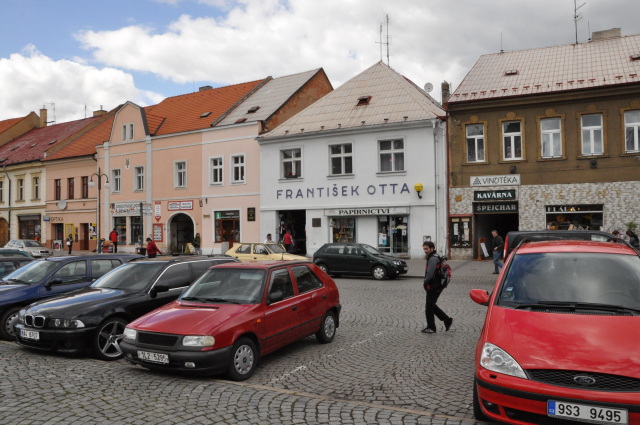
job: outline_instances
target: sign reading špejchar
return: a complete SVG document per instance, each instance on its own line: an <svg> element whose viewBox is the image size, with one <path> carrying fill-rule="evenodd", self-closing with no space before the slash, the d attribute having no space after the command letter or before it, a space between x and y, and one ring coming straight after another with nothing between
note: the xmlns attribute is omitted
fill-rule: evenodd
<svg viewBox="0 0 640 425"><path fill-rule="evenodd" d="M490 191L474 191L474 201L493 201L498 200L503 201L516 200L516 190L492 190Z"/></svg>
<svg viewBox="0 0 640 425"><path fill-rule="evenodd" d="M505 202L503 203L473 203L473 209L474 213L514 213L518 212L518 202Z"/></svg>

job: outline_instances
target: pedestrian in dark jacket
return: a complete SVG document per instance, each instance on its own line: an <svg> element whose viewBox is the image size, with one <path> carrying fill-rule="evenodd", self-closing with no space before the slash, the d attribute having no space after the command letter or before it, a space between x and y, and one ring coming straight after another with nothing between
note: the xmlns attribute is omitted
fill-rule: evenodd
<svg viewBox="0 0 640 425"><path fill-rule="evenodd" d="M498 274L502 268L504 264L500 260L502 256L504 247L504 241L502 237L498 234L497 230L492 230L493 239L492 244L492 250L493 260L495 268L493 274Z"/></svg>
<svg viewBox="0 0 640 425"><path fill-rule="evenodd" d="M422 329L422 333L436 333L435 316L444 323L447 332L453 323L453 318L450 317L437 306L437 301L444 288L442 287L441 283L436 277L436 271L439 266L439 257L436 252L435 246L433 242L427 241L423 243L423 250L427 256L427 260L423 285L426 292L426 301L425 312L427 324L426 328Z"/></svg>
<svg viewBox="0 0 640 425"><path fill-rule="evenodd" d="M68 248L68 254L71 255L72 253L73 238L72 234L69 234L68 238L66 240L66 244Z"/></svg>
<svg viewBox="0 0 640 425"><path fill-rule="evenodd" d="M632 247L639 248L640 246L640 241L637 234L632 231L630 229L626 231L626 234L629 238L629 242Z"/></svg>

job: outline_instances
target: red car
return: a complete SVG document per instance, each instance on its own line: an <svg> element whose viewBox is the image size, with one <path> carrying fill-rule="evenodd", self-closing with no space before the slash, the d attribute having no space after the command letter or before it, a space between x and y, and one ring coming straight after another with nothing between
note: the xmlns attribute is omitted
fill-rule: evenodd
<svg viewBox="0 0 640 425"><path fill-rule="evenodd" d="M492 293L479 289L472 290L470 296L477 303L488 306L485 322L476 348L473 409L476 419L512 424L567 424L577 422L601 424L640 424L640 272L639 253L623 242L554 241L524 243L511 254L503 268Z"/></svg>
<svg viewBox="0 0 640 425"><path fill-rule="evenodd" d="M315 265L305 261L268 261L270 262L230 263L212 267L189 287L177 300L139 318L127 326L120 346L127 361L150 369L171 370L209 374L227 373L230 378L239 381L253 376L260 357L301 338L314 334L320 343L329 343L334 339L341 308L338 290L333 280Z"/></svg>

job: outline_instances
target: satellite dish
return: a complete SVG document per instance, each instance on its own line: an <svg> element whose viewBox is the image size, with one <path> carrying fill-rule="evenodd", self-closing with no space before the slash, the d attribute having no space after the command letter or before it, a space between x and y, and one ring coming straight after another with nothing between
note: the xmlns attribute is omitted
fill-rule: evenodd
<svg viewBox="0 0 640 425"><path fill-rule="evenodd" d="M430 93L433 89L433 84L429 83L426 83L424 86L424 90L428 93Z"/></svg>
<svg viewBox="0 0 640 425"><path fill-rule="evenodd" d="M65 209L67 206L67 201L65 200L59 200L57 203L58 208L61 209Z"/></svg>

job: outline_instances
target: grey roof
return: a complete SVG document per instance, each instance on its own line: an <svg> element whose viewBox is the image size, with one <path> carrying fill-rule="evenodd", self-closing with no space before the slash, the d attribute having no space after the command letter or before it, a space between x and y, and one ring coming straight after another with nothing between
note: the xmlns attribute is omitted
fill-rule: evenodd
<svg viewBox="0 0 640 425"><path fill-rule="evenodd" d="M485 55L481 57L449 99L448 103L456 103L476 100L548 93L634 83L639 83L640 60L633 60L634 55L640 55L640 35L602 39L585 43ZM509 70L512 75L506 75Z"/></svg>
<svg viewBox="0 0 640 425"><path fill-rule="evenodd" d="M379 62L356 76L263 136L265 138L298 135L302 133L319 132L331 130L426 120L446 115L441 105L420 88L382 62ZM369 104L357 106L359 98L371 96Z"/></svg>
<svg viewBox="0 0 640 425"><path fill-rule="evenodd" d="M268 119L274 113L298 90L323 68L319 68L313 70L272 79L252 94L218 123L215 126L221 126L233 124L239 120L244 119L248 122ZM253 113L247 111L255 107L260 107Z"/></svg>

